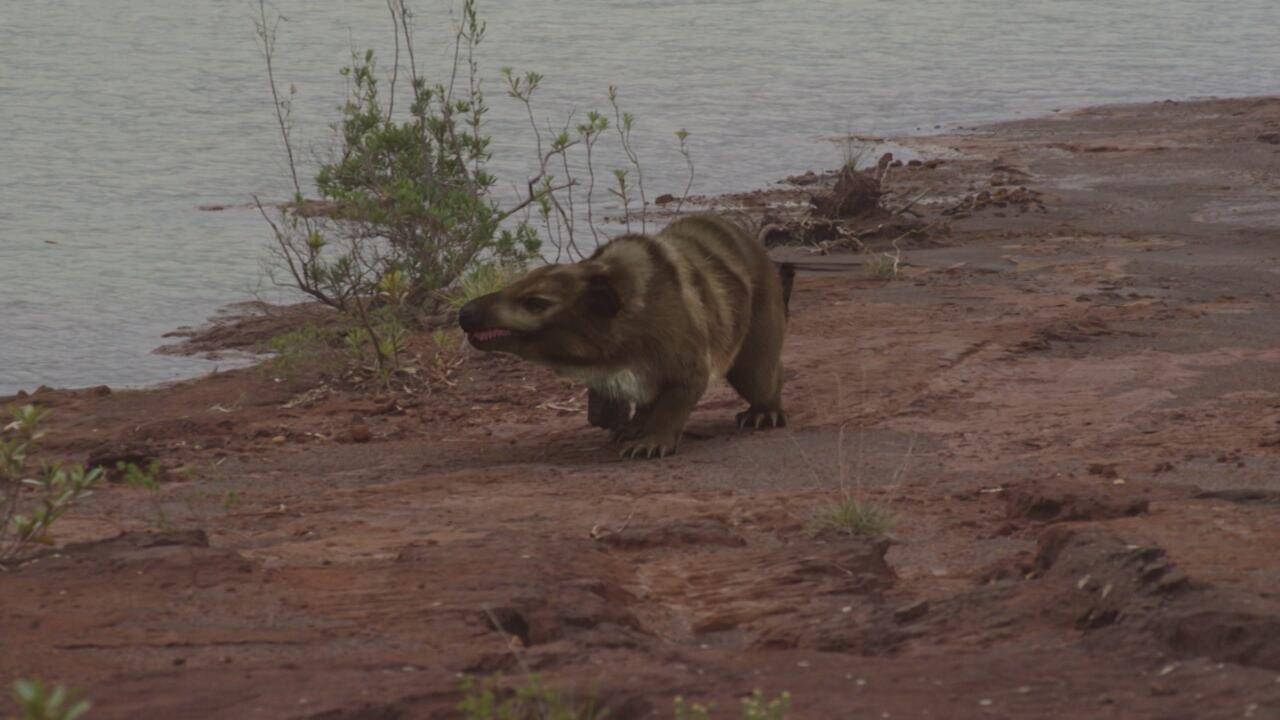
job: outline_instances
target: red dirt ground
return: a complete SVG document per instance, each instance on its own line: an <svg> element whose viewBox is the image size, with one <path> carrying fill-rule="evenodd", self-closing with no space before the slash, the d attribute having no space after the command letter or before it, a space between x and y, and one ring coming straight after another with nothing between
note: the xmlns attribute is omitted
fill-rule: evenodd
<svg viewBox="0 0 1280 720"><path fill-rule="evenodd" d="M897 168L889 183L905 196L932 188L919 212L949 225L950 235L906 254L903 277L886 282L857 267L799 275L787 348L789 428L739 434L732 425L739 401L722 385L703 400L678 455L663 461L619 461L603 434L586 428L582 391L530 365L463 351L450 382L415 395L315 389L305 378L279 382L257 367L143 391L45 390L29 398L50 407L48 454L64 458L157 457L165 469L159 492L107 484L56 528L58 544L0 575L0 678L36 677L81 687L95 704L90 718L306 718L336 720L457 717L461 675L501 675L513 687L529 669L558 686L597 697L620 720L670 717L673 696L714 703L725 719L751 689L792 694L792 718L1280 718L1280 203L1280 99L1248 99L1101 108L904 142L941 165ZM847 491L893 514L888 535L863 538L822 529L815 520ZM1011 182L1037 191L1045 212L972 199ZM829 259L791 247L779 253L820 265Z"/></svg>

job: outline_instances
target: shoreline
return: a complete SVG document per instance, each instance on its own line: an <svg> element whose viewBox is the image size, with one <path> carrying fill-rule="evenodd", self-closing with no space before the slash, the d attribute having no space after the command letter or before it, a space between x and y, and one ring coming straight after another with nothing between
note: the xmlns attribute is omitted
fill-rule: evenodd
<svg viewBox="0 0 1280 720"><path fill-rule="evenodd" d="M112 386L117 390L154 390L197 379L207 374L251 367L269 359L269 354L248 349L254 339L261 339L261 315L282 311L287 313L310 302L275 304L249 299L228 302L198 324L177 327L164 334L162 338L181 338L175 342L165 343L151 349L148 353L218 360L224 352L231 356L232 366L180 377L172 377L138 385ZM967 126L958 124L948 131L946 125L935 125L933 129L921 129L919 134L863 137L877 153L886 148L896 152L905 148L912 157L923 157L922 149L934 153L933 157L944 157L947 153L937 141L949 138L977 137L1023 123L1042 123L1073 118L1099 112L1143 111L1162 106L1192 106L1210 103L1267 102L1280 96L1265 95L1233 97L1195 96L1177 100L1168 99L1097 105L1058 109L1043 114ZM689 197L700 201L693 209L715 210L726 206L748 212L759 212L763 206L809 195L804 186L788 182L798 179L834 179L835 170L811 169L784 179L770 180L766 186L718 195L695 194ZM0 398L19 398L29 396L41 389L71 391L102 387L91 379L81 386L50 386L40 382ZM200 205L196 210L212 212L241 207L235 204ZM240 324L246 325L246 338L233 337ZM197 338L196 346L184 349L189 338ZM653 211L661 217L663 208L655 205ZM790 192L774 187L788 183ZM226 347L218 346L219 337L225 338ZM287 327L287 319L279 327Z"/></svg>
<svg viewBox="0 0 1280 720"><path fill-rule="evenodd" d="M1280 713L1280 603L1274 573L1280 530L1280 148L1280 97L1100 106L902 141L926 160L887 167L880 184L891 212L811 220L808 197L835 192L836 173L816 173L712 202L776 228L774 256L800 261L785 355L788 429L737 433L737 396L718 385L698 405L678 454L664 461L620 462L603 434L587 429L582 389L533 366L418 334L408 349L422 382L388 391L305 364L290 372L265 364L139 390L47 390L31 397L52 409L40 460L159 462L158 490L108 482L54 527L56 545L0 575L0 635L25 651L0 657L0 674L57 679L85 690L97 717L449 718L460 700L459 674L496 678L507 689L522 686L526 667L557 687L595 694L615 718L668 717L674 696L730 709L756 687L771 698L789 691L795 718L872 717L1265 717ZM286 314L199 336L207 348L253 344L295 322ZM889 515L890 527L860 535L830 522L834 508L851 497Z"/></svg>

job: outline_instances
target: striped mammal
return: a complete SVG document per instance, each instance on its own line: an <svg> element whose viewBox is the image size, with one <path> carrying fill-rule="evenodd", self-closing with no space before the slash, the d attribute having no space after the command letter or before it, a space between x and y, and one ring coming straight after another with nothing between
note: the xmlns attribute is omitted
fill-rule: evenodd
<svg viewBox="0 0 1280 720"><path fill-rule="evenodd" d="M687 418L712 379L723 376L750 405L738 418L739 427L783 427L781 356L793 270L784 265L781 274L756 240L734 223L713 215L696 215L677 220L655 236L626 234L609 241L580 263L538 267L504 289L468 302L460 311L459 322L472 344L480 350L506 352L550 366L559 374L579 380L589 388L588 417L592 425L612 430L626 457L661 457L676 451Z"/></svg>

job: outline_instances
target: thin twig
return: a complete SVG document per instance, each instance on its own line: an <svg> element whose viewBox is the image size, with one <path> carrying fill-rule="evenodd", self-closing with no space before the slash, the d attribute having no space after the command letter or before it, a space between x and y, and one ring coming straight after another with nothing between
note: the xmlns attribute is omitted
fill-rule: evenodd
<svg viewBox="0 0 1280 720"><path fill-rule="evenodd" d="M385 0L393 22L393 29L394 51L392 71L389 88L389 98L387 116L390 120L394 115L395 89L398 74L400 51L400 43L399 20L397 16L393 0Z"/></svg>

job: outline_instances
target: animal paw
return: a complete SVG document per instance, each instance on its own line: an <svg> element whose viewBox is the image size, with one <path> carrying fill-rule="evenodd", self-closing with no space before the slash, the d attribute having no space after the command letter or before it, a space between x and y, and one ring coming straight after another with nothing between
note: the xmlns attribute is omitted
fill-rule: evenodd
<svg viewBox="0 0 1280 720"><path fill-rule="evenodd" d="M610 431L612 440L616 442L625 442L639 439L644 433L644 429L642 425L634 422L630 422Z"/></svg>
<svg viewBox="0 0 1280 720"><path fill-rule="evenodd" d="M616 442L625 442L638 440L648 434L648 429L649 414L642 410L638 410L635 415L625 422L611 430L611 439Z"/></svg>
<svg viewBox="0 0 1280 720"><path fill-rule="evenodd" d="M646 436L635 441L626 443L619 454L621 458L644 459L663 458L676 452L676 442L663 440L655 436Z"/></svg>
<svg viewBox="0 0 1280 720"><path fill-rule="evenodd" d="M753 407L736 415L738 429L757 429L780 428L786 426L786 416L782 410L772 410Z"/></svg>

